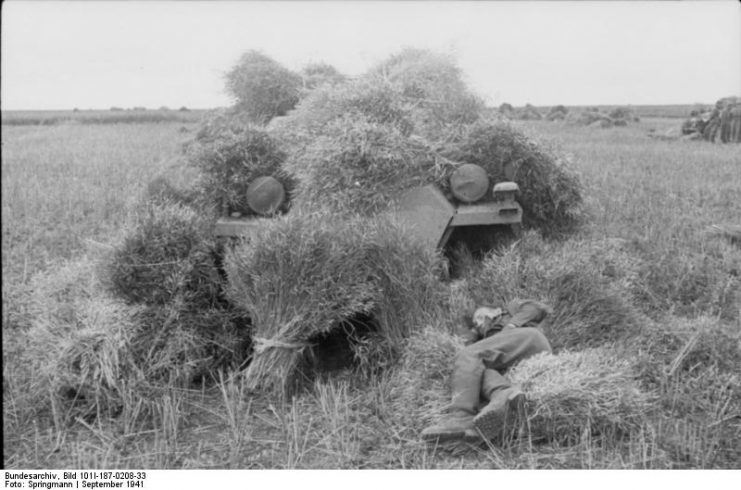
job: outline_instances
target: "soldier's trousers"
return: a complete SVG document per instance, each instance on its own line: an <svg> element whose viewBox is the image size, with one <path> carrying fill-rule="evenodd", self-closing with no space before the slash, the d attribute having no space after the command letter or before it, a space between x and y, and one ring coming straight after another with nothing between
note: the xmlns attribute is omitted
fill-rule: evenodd
<svg viewBox="0 0 741 490"><path fill-rule="evenodd" d="M477 413L481 397L487 401L493 392L509 387L510 383L502 373L521 360L542 352L551 352L550 343L538 329L531 327L523 327L504 330L494 335L467 346L457 354L451 381L452 389L452 402L449 408L451 412L460 411L472 414Z"/></svg>

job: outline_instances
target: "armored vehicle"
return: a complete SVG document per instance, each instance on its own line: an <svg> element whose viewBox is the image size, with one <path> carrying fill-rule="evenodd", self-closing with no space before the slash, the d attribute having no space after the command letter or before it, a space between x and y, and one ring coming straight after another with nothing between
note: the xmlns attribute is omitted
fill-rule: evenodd
<svg viewBox="0 0 741 490"><path fill-rule="evenodd" d="M463 164L450 176L448 190L433 184L405 190L395 197L389 212L394 213L400 223L408 229L409 233L432 247L444 250L457 230L479 234L498 226L506 225L518 233L522 220L522 208L516 200L516 195L519 189L516 183L508 181L491 185L485 169L473 164ZM269 218L285 199L285 194L279 182L271 177L260 177L247 189L247 202L257 215L249 217L235 216L223 216L216 224L215 234L220 237L232 237L247 236L261 221Z"/></svg>

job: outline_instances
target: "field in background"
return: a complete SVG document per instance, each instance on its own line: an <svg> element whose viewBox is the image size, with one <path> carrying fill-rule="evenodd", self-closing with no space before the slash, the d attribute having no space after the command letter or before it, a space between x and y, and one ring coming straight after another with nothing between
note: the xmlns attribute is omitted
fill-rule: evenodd
<svg viewBox="0 0 741 490"><path fill-rule="evenodd" d="M198 122L206 111L202 109L138 109L92 110L41 111L2 111L2 125L7 126L47 125L68 124L120 124L125 123L132 124L155 123L189 123ZM686 119L692 110L699 105L642 105L630 106L639 117L662 118L679 118ZM591 108L598 108L601 112L608 113L617 106L603 105L605 106L569 106L570 110L581 111ZM538 108L544 115L550 110L551 106L542 106ZM712 104L698 104L709 108Z"/></svg>
<svg viewBox="0 0 741 490"><path fill-rule="evenodd" d="M44 111L2 111L2 126L9 126L48 125L67 124L132 124L155 123L190 123L199 121L205 111L201 110L177 109L164 109L150 110L138 108L140 109L90 110Z"/></svg>
<svg viewBox="0 0 741 490"><path fill-rule="evenodd" d="M586 439L567 454L543 448L512 455L494 449L461 455L428 449L420 441L400 440L383 423L385 389L382 378L361 396L342 380L316 386L316 390L282 408L245 398L240 383L226 378L214 387L188 393L174 392L151 427L122 428L97 421L60 429L45 421L24 419L22 406L15 406L13 378L13 352L23 341L23 332L28 326L24 303L30 278L62 260L81 256L87 248L100 246L113 236L125 220L126 210L150 179L176 157L191 125L179 121L168 124L59 125L3 127L2 170L2 225L4 392L4 454L6 467L140 467L324 468L361 467L604 467L627 468L660 467L665 464L648 433L630 454L617 454L599 441ZM633 241L648 249L660 264L688 264L683 276L666 277L666 297L656 298L656 315L678 312L686 316L733 314L741 305L730 303L728 311L717 310L717 305L683 304L682 296L671 296L689 280L699 279L709 239L705 233L708 224L736 222L741 214L738 145L714 145L704 142L657 141L647 137L647 129L665 130L680 123L675 119L654 119L645 117L640 123L624 128L597 129L543 122L527 123L527 130L562 147L584 179L591 220L577 240L609 237ZM701 436L689 428L680 443L693 453L687 466L703 467Z"/></svg>
<svg viewBox="0 0 741 490"><path fill-rule="evenodd" d="M712 107L715 103L699 104L679 105L639 105L629 106L635 113L638 117L655 118L679 118L684 119L688 118L692 110L698 107ZM624 106L601 105L596 106L568 106L569 110L583 111L589 108L596 107L602 112L608 113L613 109Z"/></svg>

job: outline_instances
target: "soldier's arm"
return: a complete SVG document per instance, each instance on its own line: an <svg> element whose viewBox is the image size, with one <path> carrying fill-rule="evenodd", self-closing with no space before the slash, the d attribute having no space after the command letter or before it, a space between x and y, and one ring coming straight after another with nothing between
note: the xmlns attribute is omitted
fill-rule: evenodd
<svg viewBox="0 0 741 490"><path fill-rule="evenodd" d="M505 328L519 328L531 322L540 323L552 310L546 305L534 300L513 300L508 306L508 310L512 316Z"/></svg>

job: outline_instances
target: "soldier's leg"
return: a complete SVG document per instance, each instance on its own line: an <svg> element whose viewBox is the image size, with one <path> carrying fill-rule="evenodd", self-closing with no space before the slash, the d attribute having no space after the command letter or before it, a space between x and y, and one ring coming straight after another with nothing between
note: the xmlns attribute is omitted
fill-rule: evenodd
<svg viewBox="0 0 741 490"><path fill-rule="evenodd" d="M547 340L540 331L534 328L518 328L504 331L494 336L496 343L489 344L489 349L481 352L483 364L488 368L483 373L481 389L481 396L491 401L474 417L474 426L485 438L492 439L505 433L506 426L514 419L517 412L523 409L524 396L518 389L511 386L509 381L499 372L508 368L520 361L541 352L551 352L551 347Z"/></svg>
<svg viewBox="0 0 741 490"><path fill-rule="evenodd" d="M440 424L425 429L422 434L423 438L430 439L455 438L469 436L473 430L473 418L477 411L481 395L488 399L497 391L504 392L509 385L505 378L497 373L484 374L486 370L504 370L520 360L542 351L550 351L550 346L544 336L536 329L527 327L504 331L466 347L457 354L451 379L452 401L449 407L449 417Z"/></svg>
<svg viewBox="0 0 741 490"><path fill-rule="evenodd" d="M502 374L496 370L486 368L483 374L480 393L483 399L488 402L492 393L498 390L509 388L511 385L510 381Z"/></svg>
<svg viewBox="0 0 741 490"><path fill-rule="evenodd" d="M479 355L487 368L503 371L522 360L542 352L551 352L551 347L547 339L538 329L531 327L524 327L505 330L485 340L489 341L479 349Z"/></svg>
<svg viewBox="0 0 741 490"><path fill-rule="evenodd" d="M473 425L473 419L478 409L485 367L480 353L490 351L489 345L496 346L491 337L470 345L460 350L456 356L451 381L452 401L447 410L447 417L439 423L426 428L422 432L422 438L430 440L440 440L470 438L476 438L478 434Z"/></svg>
<svg viewBox="0 0 741 490"><path fill-rule="evenodd" d="M492 372L489 376L497 380L498 384L490 386L483 384L485 369L503 371L521 360L541 352L551 352L551 347L544 335L537 328L527 327L509 329L470 345L461 350L456 357L451 381L452 389L451 409L471 413L475 413L481 396L488 399L492 391L498 387L507 387L500 383L501 379L496 377Z"/></svg>

